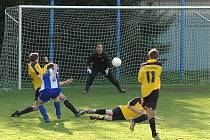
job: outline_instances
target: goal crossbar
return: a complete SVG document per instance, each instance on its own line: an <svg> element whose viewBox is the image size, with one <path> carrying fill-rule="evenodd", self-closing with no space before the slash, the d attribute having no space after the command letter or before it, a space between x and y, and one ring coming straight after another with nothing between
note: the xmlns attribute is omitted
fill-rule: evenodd
<svg viewBox="0 0 210 140"><path fill-rule="evenodd" d="M210 6L52 6L36 5L19 5L19 7L24 8L39 8L39 9L43 8L52 9L50 8L57 9L210 9Z"/></svg>

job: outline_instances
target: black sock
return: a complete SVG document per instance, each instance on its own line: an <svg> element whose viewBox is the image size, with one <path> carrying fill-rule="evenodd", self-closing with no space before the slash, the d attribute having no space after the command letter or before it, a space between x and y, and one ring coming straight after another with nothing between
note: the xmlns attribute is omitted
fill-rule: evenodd
<svg viewBox="0 0 210 140"><path fill-rule="evenodd" d="M35 110L33 106L29 107L28 107L20 111L19 112L19 116L27 113L33 112Z"/></svg>
<svg viewBox="0 0 210 140"><path fill-rule="evenodd" d="M123 91L122 90L121 85L120 86L119 82L117 82L116 86L119 92Z"/></svg>
<svg viewBox="0 0 210 140"><path fill-rule="evenodd" d="M68 99L66 99L63 101L65 106L69 109L75 114L79 113L78 112L75 108L70 102Z"/></svg>
<svg viewBox="0 0 210 140"><path fill-rule="evenodd" d="M149 120L150 126L152 133L152 135L156 135L156 129L155 118L153 118Z"/></svg>
<svg viewBox="0 0 210 140"><path fill-rule="evenodd" d="M106 109L97 109L96 111L96 115L97 114L105 115L106 113Z"/></svg>
<svg viewBox="0 0 210 140"><path fill-rule="evenodd" d="M145 114L142 115L132 120L136 123L139 123L144 121L147 120L147 115Z"/></svg>
<svg viewBox="0 0 210 140"><path fill-rule="evenodd" d="M86 85L85 87L85 91L88 92L90 88L91 87Z"/></svg>

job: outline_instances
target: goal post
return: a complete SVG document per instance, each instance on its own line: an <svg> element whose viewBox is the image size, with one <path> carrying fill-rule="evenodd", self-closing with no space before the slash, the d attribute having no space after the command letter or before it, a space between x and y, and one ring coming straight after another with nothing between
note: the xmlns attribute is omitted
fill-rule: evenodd
<svg viewBox="0 0 210 140"><path fill-rule="evenodd" d="M22 77L21 79L22 73L22 8L20 5L18 8L19 12L18 13L18 89L20 90L22 86Z"/></svg>
<svg viewBox="0 0 210 140"><path fill-rule="evenodd" d="M98 41L102 43L111 60L120 52L120 56L122 63L119 71L112 67L113 73L119 75L120 82L124 84L137 83L137 74L140 64L146 60L148 50L152 48L156 48L160 50L160 59L163 63L162 84L205 84L209 83L210 73L210 43L208 40L210 37L210 6L115 6L50 6L28 5L19 5L21 6L7 8L5 11L5 28L4 39L0 61L1 74L0 85L1 88L22 88L31 87L31 82L27 75L27 71L28 55L32 52L38 52L40 55L40 63L43 64L44 56L50 56L50 9L54 9L54 27L53 28L54 60L60 67L61 79L74 78L77 85L84 85L86 78L86 62L87 58L95 49L95 45ZM106 85L110 83L100 74L95 78L95 84L101 84ZM116 22L120 16L120 23ZM181 43L185 45L181 50ZM184 11L181 16L180 10ZM117 13L120 9L120 15ZM120 34L120 38L116 36Z"/></svg>

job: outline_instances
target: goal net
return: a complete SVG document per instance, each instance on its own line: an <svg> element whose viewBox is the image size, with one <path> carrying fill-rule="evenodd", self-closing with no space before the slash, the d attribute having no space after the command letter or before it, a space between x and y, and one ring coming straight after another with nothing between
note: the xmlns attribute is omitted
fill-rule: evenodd
<svg viewBox="0 0 210 140"><path fill-rule="evenodd" d="M31 87L31 83L27 73L28 55L33 52L38 52L40 56L40 64L44 63L44 55L49 57L50 51L50 39L53 39L53 50L54 54L53 61L59 65L61 78L63 80L71 77L75 79L75 84L84 85L86 78L86 65L87 57L95 51L95 46L97 42L101 42L109 56L110 60L119 55L122 61L120 69L112 68L114 73L119 72L118 78L122 84L137 83L137 75L140 64L147 59L147 52L152 48L157 48L160 52L160 59L163 63L162 84L204 84L208 83L210 76L209 72L210 66L210 8L188 7L183 8L177 7L120 7L87 7L57 6L53 7L54 11L54 20L50 20L51 7L47 6L19 6L5 9L5 30L3 46L1 51L0 66L1 73L0 78L0 86L4 88L17 88L19 83L19 88ZM108 80L99 73L94 82L96 84L109 84ZM50 34L52 23L54 35ZM118 10L120 10L120 19L117 15Z"/></svg>

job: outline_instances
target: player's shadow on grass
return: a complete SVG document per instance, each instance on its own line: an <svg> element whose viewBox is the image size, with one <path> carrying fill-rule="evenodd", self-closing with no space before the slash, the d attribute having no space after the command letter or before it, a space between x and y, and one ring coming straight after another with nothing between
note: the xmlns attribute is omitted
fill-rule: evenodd
<svg viewBox="0 0 210 140"><path fill-rule="evenodd" d="M40 118L41 123L39 123L39 127L40 127L46 130L49 130L57 132L64 133L71 135L74 133L69 129L65 127L64 122L66 120L54 120L48 123L44 123L42 119Z"/></svg>

